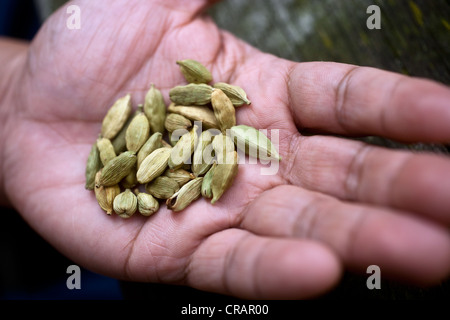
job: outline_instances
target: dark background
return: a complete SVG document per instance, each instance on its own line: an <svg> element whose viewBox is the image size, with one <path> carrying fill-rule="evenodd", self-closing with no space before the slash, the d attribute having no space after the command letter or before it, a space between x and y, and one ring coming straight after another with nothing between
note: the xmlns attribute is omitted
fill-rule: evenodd
<svg viewBox="0 0 450 320"><path fill-rule="evenodd" d="M218 25L264 51L295 61L334 61L375 67L410 75L430 78L450 85L450 6L448 0L422 1L308 0L226 0L212 7L209 12ZM1 208L2 220L0 227L0 299L150 299L154 301L184 301L186 305L190 299L216 303L229 298L188 288L163 285L122 282L81 269L81 290L67 290L66 281L69 276L66 272L67 267L74 263L57 252L31 229L13 209ZM337 288L319 299L363 299L378 300L421 299L448 299L450 295L450 280L431 288L421 288L384 280L381 284L381 290L368 290L366 286L367 274L359 275L347 273ZM46 17L65 1L0 0L0 35L31 40ZM445 145L415 144L406 145L378 137L362 137L363 141L391 148L405 148L417 152L428 151L448 154L449 147ZM367 7L373 4L380 6L382 13L381 31L366 29Z"/></svg>

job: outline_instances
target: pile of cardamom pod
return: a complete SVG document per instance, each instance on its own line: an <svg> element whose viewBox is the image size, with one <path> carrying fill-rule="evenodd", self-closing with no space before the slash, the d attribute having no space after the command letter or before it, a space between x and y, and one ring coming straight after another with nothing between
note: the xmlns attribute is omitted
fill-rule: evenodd
<svg viewBox="0 0 450 320"><path fill-rule="evenodd" d="M212 80L211 74L204 65L194 60L176 61L188 84L174 87L169 92L171 103L167 108L160 90L152 84L145 97L144 103L133 114L130 93L118 99L108 111L102 122L101 133L93 145L87 161L86 172L86 189L95 191L96 198L101 208L110 215L114 212L122 218L128 218L137 212L147 217L158 211L161 201L165 201L167 208L173 211L181 211L201 196L208 199L214 204L231 185L238 171L239 158L236 148L261 159L271 159L280 160L279 155L269 139L257 129L242 125L236 125L235 108L250 103L244 90L240 87L221 82L209 85Z"/></svg>

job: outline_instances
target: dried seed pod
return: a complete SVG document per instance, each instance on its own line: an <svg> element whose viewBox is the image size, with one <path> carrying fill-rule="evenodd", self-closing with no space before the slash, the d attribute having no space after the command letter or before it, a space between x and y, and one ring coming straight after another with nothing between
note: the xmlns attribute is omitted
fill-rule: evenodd
<svg viewBox="0 0 450 320"><path fill-rule="evenodd" d="M211 204L213 204L220 199L224 192L230 188L238 172L238 155L236 151L234 151L234 162L231 164L218 164L214 171L211 182L211 189L213 196L212 201L211 199Z"/></svg>
<svg viewBox="0 0 450 320"><path fill-rule="evenodd" d="M161 140L161 144L162 146L160 147L163 147L167 148L172 149L172 145L171 145L167 142L165 140Z"/></svg>
<svg viewBox="0 0 450 320"><path fill-rule="evenodd" d="M185 184L182 188L166 201L167 208L175 212L183 210L185 208L191 203L200 197L201 193L201 188L203 177L198 177Z"/></svg>
<svg viewBox="0 0 450 320"><path fill-rule="evenodd" d="M190 83L204 83L206 84L212 81L212 76L208 69L204 65L199 62L195 60L189 59L184 60L175 62L180 66L180 70L184 76L186 80Z"/></svg>
<svg viewBox="0 0 450 320"><path fill-rule="evenodd" d="M191 171L191 164L187 163L185 164L184 164L179 168L181 169L188 170L186 171ZM172 168L171 170L173 170Z"/></svg>
<svg viewBox="0 0 450 320"><path fill-rule="evenodd" d="M133 166L128 175L123 178L120 183L121 186L125 189L130 189L136 186L138 183L136 175L137 171L136 165L134 166Z"/></svg>
<svg viewBox="0 0 450 320"><path fill-rule="evenodd" d="M150 154L155 150L162 147L162 134L159 132L155 132L154 134L150 136L143 146L142 146L137 155L137 168L139 168L143 160Z"/></svg>
<svg viewBox="0 0 450 320"><path fill-rule="evenodd" d="M204 198L209 198L209 199L213 197L212 189L211 186L212 178L214 174L215 169L217 165L217 164L215 161L209 170L205 175L203 180L201 189L201 193Z"/></svg>
<svg viewBox="0 0 450 320"><path fill-rule="evenodd" d="M102 167L102 163L100 157L99 151L97 147L97 143L94 143L89 154L87 161L85 173L85 188L88 190L94 190L95 186L95 177L97 173Z"/></svg>
<svg viewBox="0 0 450 320"><path fill-rule="evenodd" d="M166 118L165 121L165 127L167 131L172 132L178 129L188 129L192 127L192 123L190 120L183 116L175 113L169 113Z"/></svg>
<svg viewBox="0 0 450 320"><path fill-rule="evenodd" d="M264 160L282 160L276 149L270 140L260 131L252 127L244 125L240 125L232 127L230 131L237 148L245 153L250 156Z"/></svg>
<svg viewBox="0 0 450 320"><path fill-rule="evenodd" d="M245 104L249 105L252 101L248 100L246 92L240 87L238 86L232 85L222 82L218 82L213 85L213 87L217 89L221 89L229 98L235 107L237 107L241 106Z"/></svg>
<svg viewBox="0 0 450 320"><path fill-rule="evenodd" d="M96 181L94 190L97 201L101 208L109 215L111 215L113 211L113 202L116 196L120 194L120 188L117 184L109 187L101 186L99 181L101 174L101 170L99 170L96 175L95 180Z"/></svg>
<svg viewBox="0 0 450 320"><path fill-rule="evenodd" d="M181 167L185 163L189 162L193 152L196 146L198 139L197 130L198 128L195 124L192 129L181 137L171 151L171 155L168 162L168 166L172 169L177 169Z"/></svg>
<svg viewBox="0 0 450 320"><path fill-rule="evenodd" d="M186 170L182 168L174 170L170 169L166 169L164 173L164 175L174 180L178 183L180 187L182 186L189 181L195 178L193 174Z"/></svg>
<svg viewBox="0 0 450 320"><path fill-rule="evenodd" d="M146 185L146 191L150 194L156 198L161 199L168 199L176 192L180 189L178 182L173 179L166 176L159 176L151 182Z"/></svg>
<svg viewBox="0 0 450 320"><path fill-rule="evenodd" d="M150 126L149 121L146 115L142 112L135 116L132 120L126 132L126 140L127 150L136 152L137 153L149 137L150 133Z"/></svg>
<svg viewBox="0 0 450 320"><path fill-rule="evenodd" d="M124 178L128 175L136 163L136 158L135 153L131 151L127 151L119 155L115 158L109 161L105 166L102 171L100 179L100 185L107 186L111 186L117 184Z"/></svg>
<svg viewBox="0 0 450 320"><path fill-rule="evenodd" d="M154 199L152 195L144 193L138 193L137 195L138 209L139 213L144 216L149 216L155 213L159 210L159 202L155 199Z"/></svg>
<svg viewBox="0 0 450 320"><path fill-rule="evenodd" d="M171 101L178 105L205 105L211 102L211 93L213 92L213 88L211 86L204 84L194 84L192 83L185 86L177 86L173 88L169 91L169 94Z"/></svg>
<svg viewBox="0 0 450 320"><path fill-rule="evenodd" d="M234 162L234 156L235 146L233 141L228 135L220 134L215 136L212 143L212 147L214 151L218 164L230 164Z"/></svg>
<svg viewBox="0 0 450 320"><path fill-rule="evenodd" d="M116 213L121 217L124 218L128 218L132 216L137 210L137 198L133 192L132 193L130 189L126 189L126 190L115 197L113 204L113 208Z"/></svg>
<svg viewBox="0 0 450 320"><path fill-rule="evenodd" d="M164 172L167 167L169 159L171 155L171 149L163 147L155 150L143 160L137 172L137 179L139 183L144 184L149 182L159 176Z"/></svg>
<svg viewBox="0 0 450 320"><path fill-rule="evenodd" d="M134 118L136 116L142 111L138 110L133 113L133 114L129 116L126 122L115 138L111 140L114 150L116 154L117 155L123 152L127 151L126 142L126 132L128 128L129 125Z"/></svg>
<svg viewBox="0 0 450 320"><path fill-rule="evenodd" d="M200 137L196 147L194 151L192 168L193 174L197 177L205 174L209 169L211 167L214 155L213 156L212 138L213 140L212 134L208 131L203 131Z"/></svg>
<svg viewBox="0 0 450 320"><path fill-rule="evenodd" d="M164 133L164 125L166 114L166 107L161 91L152 84L151 87L147 93L145 99L144 107L143 107L145 115L146 115L149 121L152 132L157 132Z"/></svg>
<svg viewBox="0 0 450 320"><path fill-rule="evenodd" d="M132 111L131 98L130 94L123 97L118 99L108 111L102 122L101 135L103 137L111 140L117 135L124 125L129 117Z"/></svg>
<svg viewBox="0 0 450 320"><path fill-rule="evenodd" d="M230 128L236 125L235 109L231 101L222 90L218 89L214 89L211 95L211 102L214 112L214 114L218 122L220 130L224 133L227 131L225 130Z"/></svg>
<svg viewBox="0 0 450 320"><path fill-rule="evenodd" d="M176 145L179 140L180 137L173 135L172 136L172 132L168 132L168 136L171 148L172 148Z"/></svg>
<svg viewBox="0 0 450 320"><path fill-rule="evenodd" d="M207 107L195 106L175 106L175 104L170 104L167 111L174 113L182 115L187 118L193 121L201 121L203 128L208 129L219 129L219 125L217 120L214 114L213 110Z"/></svg>
<svg viewBox="0 0 450 320"><path fill-rule="evenodd" d="M114 148L110 140L106 138L99 138L97 141L97 147L99 151L101 161L103 165L105 165L112 159L116 157L116 152L115 154Z"/></svg>
<svg viewBox="0 0 450 320"><path fill-rule="evenodd" d="M169 93L172 102L167 111L162 94L152 83L145 97L145 101L131 117L131 98L129 94L117 100L107 113L102 123L101 136L91 150L86 168L86 188L94 189L100 206L110 215L114 208L121 217L128 218L138 210L145 216L153 215L159 208L159 203L155 197L166 200L167 207L174 211L181 211L202 195L214 204L231 185L238 171L238 155L235 149L235 144L246 151L255 148L268 154L267 158L281 159L268 138L244 127L236 126L235 107L250 103L245 92L242 88L222 82L215 83L213 87L207 84L212 81L211 73L198 61L189 59L176 61L189 84L172 88ZM161 138L167 129L173 147ZM138 184L144 184L150 194L139 192ZM224 134L229 129L233 129L234 141ZM120 194L119 182L125 190ZM135 195L130 191L135 187ZM211 103L212 109L205 106ZM151 130L155 133L149 138ZM260 160L265 155L259 154ZM209 131L214 128L217 132Z"/></svg>

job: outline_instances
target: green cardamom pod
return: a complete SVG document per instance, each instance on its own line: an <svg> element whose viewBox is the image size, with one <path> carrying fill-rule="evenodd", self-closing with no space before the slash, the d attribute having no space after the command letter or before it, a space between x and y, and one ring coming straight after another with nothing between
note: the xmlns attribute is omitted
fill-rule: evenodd
<svg viewBox="0 0 450 320"><path fill-rule="evenodd" d="M238 172L238 155L236 151L234 151L234 162L231 164L218 164L214 171L212 178L211 184L211 188L213 196L212 201L211 199L211 204L213 204L220 199L224 192L228 190L231 186Z"/></svg>
<svg viewBox="0 0 450 320"><path fill-rule="evenodd" d="M169 113L166 118L165 121L165 127L167 131L172 132L178 129L188 129L192 127L192 123L190 120L183 116L175 113Z"/></svg>
<svg viewBox="0 0 450 320"><path fill-rule="evenodd" d="M211 95L214 89L210 86L206 84L194 84L193 83L183 86L177 86L173 88L169 91L169 94L171 101L178 105L205 105L211 102Z"/></svg>
<svg viewBox="0 0 450 320"><path fill-rule="evenodd" d="M182 168L174 170L170 169L166 169L164 173L164 175L176 181L180 187L183 186L183 185L196 177L193 174L186 170Z"/></svg>
<svg viewBox="0 0 450 320"><path fill-rule="evenodd" d="M207 131L203 131L199 138L197 145L194 151L193 158L192 169L193 173L196 177L204 175L209 169L211 167L214 156L213 151L212 141L213 137L209 130L205 130Z"/></svg>
<svg viewBox="0 0 450 320"><path fill-rule="evenodd" d="M212 198L213 196L211 185L213 174L214 176L215 168L217 167L217 163L215 161L209 170L205 175L203 179L201 190L201 193L204 198Z"/></svg>
<svg viewBox="0 0 450 320"><path fill-rule="evenodd" d="M127 176L126 176L121 180L120 185L125 189L130 189L136 186L138 183L136 175L137 171L136 165L134 165Z"/></svg>
<svg viewBox="0 0 450 320"><path fill-rule="evenodd" d="M204 83L206 84L212 81L212 76L208 69L204 65L199 62L195 60L189 59L184 60L175 62L180 66L180 70L184 76L186 80L190 83Z"/></svg>
<svg viewBox="0 0 450 320"><path fill-rule="evenodd" d="M189 171L191 171L191 164L187 163L185 164L184 164L179 168ZM170 169L173 170L175 169Z"/></svg>
<svg viewBox="0 0 450 320"><path fill-rule="evenodd" d="M98 171L103 167L98 148L97 147L97 142L95 142L92 146L87 161L87 163L85 171L85 188L88 190L94 190L95 184L95 177Z"/></svg>
<svg viewBox="0 0 450 320"><path fill-rule="evenodd" d="M99 138L97 141L97 147L99 151L101 161L103 165L105 165L112 159L116 157L116 152L115 154L114 148L110 140L106 138Z"/></svg>
<svg viewBox="0 0 450 320"><path fill-rule="evenodd" d="M235 107L237 107L241 106L245 104L249 105L252 101L248 100L246 92L240 87L238 86L232 85L222 82L218 82L213 85L214 88L221 89L229 98Z"/></svg>
<svg viewBox="0 0 450 320"><path fill-rule="evenodd" d="M252 127L244 125L239 125L231 128L230 131L237 148L252 157L261 159L262 160L276 160L280 161L281 158L276 149L270 140L260 131Z"/></svg>
<svg viewBox="0 0 450 320"><path fill-rule="evenodd" d="M164 125L166 114L166 106L161 91L152 84L151 87L147 93L145 99L144 107L143 107L145 115L146 115L149 121L152 132L157 132L164 133Z"/></svg>
<svg viewBox="0 0 450 320"><path fill-rule="evenodd" d="M126 142L126 132L128 128L129 125L134 118L136 116L141 112L138 106L138 110L133 113L133 114L129 116L126 122L115 138L111 140L114 150L116 154L117 155L123 152L127 151Z"/></svg>
<svg viewBox="0 0 450 320"><path fill-rule="evenodd" d="M200 197L201 193L201 188L203 177L199 177L192 180L187 183L178 191L173 195L169 198L168 198L166 202L167 208L175 212L180 211L186 208L187 206Z"/></svg>
<svg viewBox="0 0 450 320"><path fill-rule="evenodd" d="M222 90L218 89L214 89L211 95L211 102L214 112L214 114L218 122L220 130L225 134L226 130L236 125L235 109L231 101L228 97Z"/></svg>
<svg viewBox="0 0 450 320"><path fill-rule="evenodd" d="M150 124L148 119L146 115L142 112L133 118L133 119L127 129L126 134L126 140L127 150L136 152L137 153L149 137L150 133Z"/></svg>
<svg viewBox="0 0 450 320"><path fill-rule="evenodd" d="M171 151L171 155L168 162L168 166L172 169L178 169L184 164L188 163L197 144L198 139L197 130L198 128L195 124L192 129L187 133L181 136L181 137Z"/></svg>
<svg viewBox="0 0 450 320"><path fill-rule="evenodd" d="M151 181L162 174L166 170L171 153L171 149L163 147L164 148L159 148L155 150L144 159L139 168L137 172L137 179L139 183L143 184L147 183Z"/></svg>
<svg viewBox="0 0 450 320"><path fill-rule="evenodd" d="M124 218L130 218L137 210L137 198L135 195L130 189L126 189L126 190L115 197L113 204L114 211L121 217Z"/></svg>
<svg viewBox="0 0 450 320"><path fill-rule="evenodd" d="M234 157L235 145L232 139L228 135L220 134L215 136L212 143L212 147L215 153L216 161L220 164L230 164L234 162Z"/></svg>
<svg viewBox="0 0 450 320"><path fill-rule="evenodd" d="M173 146L164 140L161 140L161 144L162 146L160 147L164 147L167 148L172 149ZM169 135L170 137L170 132Z"/></svg>
<svg viewBox="0 0 450 320"><path fill-rule="evenodd" d="M135 153L131 151L127 151L110 160L104 167L101 174L100 179L100 185L107 186L111 186L117 184L124 178L128 175L136 163L136 158Z"/></svg>
<svg viewBox="0 0 450 320"><path fill-rule="evenodd" d="M95 180L95 187L94 192L99 205L108 215L111 215L113 211L113 202L116 196L120 194L120 188L118 184L109 187L101 186L99 181L101 174L101 170L99 170L96 175Z"/></svg>
<svg viewBox="0 0 450 320"><path fill-rule="evenodd" d="M157 212L159 208L159 203L152 195L144 193L138 193L137 195L138 209L139 213L144 216L149 216Z"/></svg>
<svg viewBox="0 0 450 320"><path fill-rule="evenodd" d="M180 189L178 182L173 179L166 176L159 176L151 182L146 185L146 191L150 194L156 198L161 199L168 199L176 192Z"/></svg>
<svg viewBox="0 0 450 320"><path fill-rule="evenodd" d="M112 139L116 136L125 124L130 115L132 111L131 100L130 94L123 97L118 99L108 111L102 122L101 136L105 138Z"/></svg>
<svg viewBox="0 0 450 320"><path fill-rule="evenodd" d="M197 106L175 106L175 104L170 104L167 111L174 113L182 115L188 119L192 121L199 121L202 123L202 127L206 129L219 129L219 125L215 116L213 110L207 107Z"/></svg>
<svg viewBox="0 0 450 320"><path fill-rule="evenodd" d="M150 136L143 146L142 146L137 155L137 168L139 168L143 160L150 154L155 150L160 148L163 146L162 143L162 135L160 132L156 132Z"/></svg>
<svg viewBox="0 0 450 320"><path fill-rule="evenodd" d="M180 138L179 136L175 135L172 136L172 132L168 132L168 136L170 144L171 147L175 147L175 146L179 140Z"/></svg>

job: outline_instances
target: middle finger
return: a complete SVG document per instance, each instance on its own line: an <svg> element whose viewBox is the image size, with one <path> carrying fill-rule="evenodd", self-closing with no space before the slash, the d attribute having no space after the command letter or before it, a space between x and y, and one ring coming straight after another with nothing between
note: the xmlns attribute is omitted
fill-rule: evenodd
<svg viewBox="0 0 450 320"><path fill-rule="evenodd" d="M327 136L319 136L303 137L295 134L288 143L289 149L280 165L281 174L288 183L300 186L315 191L322 192L343 199L385 206L418 213L432 218L450 226L450 217L448 213L450 209L450 162L448 158L435 154L415 153L406 151L392 150L369 145L363 142Z"/></svg>

